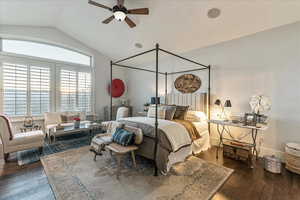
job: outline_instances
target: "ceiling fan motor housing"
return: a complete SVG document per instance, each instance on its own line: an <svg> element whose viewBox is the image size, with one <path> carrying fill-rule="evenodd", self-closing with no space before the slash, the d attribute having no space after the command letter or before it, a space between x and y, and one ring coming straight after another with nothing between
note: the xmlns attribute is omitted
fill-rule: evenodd
<svg viewBox="0 0 300 200"><path fill-rule="evenodd" d="M123 7L120 7L116 5L116 6L113 7L113 13L118 12L116 11L120 11L126 14L127 14L127 10L126 7L122 6Z"/></svg>
<svg viewBox="0 0 300 200"><path fill-rule="evenodd" d="M113 11L115 18L116 19L119 21L123 21L125 18L127 13L128 13L127 9L123 6L121 7L120 5L120 7L116 5L117 6L114 6L112 11Z"/></svg>

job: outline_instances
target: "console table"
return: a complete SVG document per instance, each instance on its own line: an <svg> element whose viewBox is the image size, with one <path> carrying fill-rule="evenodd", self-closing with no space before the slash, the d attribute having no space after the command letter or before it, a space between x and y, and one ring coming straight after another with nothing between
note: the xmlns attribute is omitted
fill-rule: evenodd
<svg viewBox="0 0 300 200"><path fill-rule="evenodd" d="M267 130L268 127L266 125L254 126L247 126L242 123L233 123L232 121L226 120L209 120L209 123L215 124L217 125L217 129L219 136L219 143L217 147L216 157L218 160L218 153L221 146L222 144L223 146L223 140L229 140L227 141L237 142L243 144L248 145L252 147L252 151L253 157L255 154L256 160L258 157L258 152L256 142L258 131L263 131ZM251 131L249 134L251 134L252 142L253 143L244 142L237 140L232 136L230 131L228 127L235 127L245 129L247 129ZM224 138L224 134L227 133L230 137L230 139L226 138Z"/></svg>
<svg viewBox="0 0 300 200"><path fill-rule="evenodd" d="M86 132L89 136L90 142L95 132L95 131L102 128L101 124L95 123L81 123L79 128L75 128L74 123L70 123L69 125L66 125L60 128L57 128L57 126L53 126L53 128L50 128L50 138L52 137L53 139L49 141L52 143L56 141L56 137L64 135L72 134L76 134L84 132Z"/></svg>

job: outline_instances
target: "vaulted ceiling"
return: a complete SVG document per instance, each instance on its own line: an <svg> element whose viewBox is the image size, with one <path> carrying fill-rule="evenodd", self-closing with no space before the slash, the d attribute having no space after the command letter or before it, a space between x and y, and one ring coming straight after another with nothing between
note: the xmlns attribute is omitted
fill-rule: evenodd
<svg viewBox="0 0 300 200"><path fill-rule="evenodd" d="M55 27L89 46L114 59L127 56L142 50L153 48L155 43L159 43L165 48L178 53L182 53L203 47L230 40L287 24L289 24L300 20L300 1L296 0L186 0L125 0L125 7L132 8L148 7L150 10L150 16L134 16L130 17L137 23L137 28L131 29L125 24L115 21L107 25L102 24L101 21L112 15L109 11L92 6L87 3L88 0L0 0L0 24L13 25L48 26ZM207 11L212 8L218 8L222 11L220 17L213 19L207 18ZM116 4L116 0L94 0L108 6L112 6ZM134 43L141 43L144 49L137 49Z"/></svg>

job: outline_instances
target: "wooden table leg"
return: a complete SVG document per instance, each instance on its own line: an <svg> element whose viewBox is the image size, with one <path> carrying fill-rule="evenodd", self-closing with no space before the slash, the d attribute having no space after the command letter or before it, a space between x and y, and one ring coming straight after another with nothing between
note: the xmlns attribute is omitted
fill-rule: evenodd
<svg viewBox="0 0 300 200"><path fill-rule="evenodd" d="M131 151L131 154L134 168L137 168L136 162L135 155L134 151Z"/></svg>
<svg viewBox="0 0 300 200"><path fill-rule="evenodd" d="M223 134L225 130L225 125L222 126L222 131L219 130L219 124L217 124L217 129L219 136L219 141L220 139L218 146L217 145L216 155L216 159L218 159L219 155L218 156L219 152L219 148L220 150L222 143L223 145Z"/></svg>
<svg viewBox="0 0 300 200"><path fill-rule="evenodd" d="M118 167L117 176L119 176L121 172L121 155L119 155L117 154L116 156L118 164Z"/></svg>
<svg viewBox="0 0 300 200"><path fill-rule="evenodd" d="M4 161L7 162L8 162L9 154L10 153L4 153Z"/></svg>

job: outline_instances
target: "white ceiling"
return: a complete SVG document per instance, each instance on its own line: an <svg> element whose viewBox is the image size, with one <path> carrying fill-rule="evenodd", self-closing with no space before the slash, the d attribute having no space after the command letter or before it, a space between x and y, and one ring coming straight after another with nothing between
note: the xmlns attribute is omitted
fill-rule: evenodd
<svg viewBox="0 0 300 200"><path fill-rule="evenodd" d="M132 8L148 7L150 10L150 16L134 16L130 17L137 23L137 28L131 29L124 23L114 21L108 25L101 24L101 21L112 15L109 11L89 5L86 0L0 0L0 24L17 25L44 26L52 26L57 28L89 46L114 59L122 58L142 50L153 48L155 43L160 43L163 48L174 52L181 53L248 35L283 25L295 22L300 20L300 0L190 0L125 0L125 7ZM206 14L209 9L215 7L221 9L221 16L216 19L209 19ZM116 0L94 0L100 3L110 6L116 5ZM143 44L144 49L138 49L133 45L138 42Z"/></svg>

